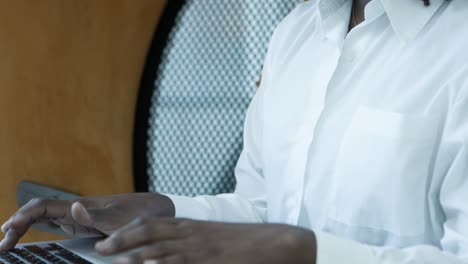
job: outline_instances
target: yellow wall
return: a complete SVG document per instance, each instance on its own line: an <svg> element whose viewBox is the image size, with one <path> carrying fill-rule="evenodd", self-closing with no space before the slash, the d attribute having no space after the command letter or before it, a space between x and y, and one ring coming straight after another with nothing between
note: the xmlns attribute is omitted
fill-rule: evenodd
<svg viewBox="0 0 468 264"><path fill-rule="evenodd" d="M29 180L69 190L84 195L97 195L133 191L131 155L134 107L140 78L146 55L161 10L166 3L162 0L0 0L0 173L1 177L0 208L0 220L4 222L16 209L16 186L22 180ZM24 241L39 240L53 237L31 231Z"/></svg>

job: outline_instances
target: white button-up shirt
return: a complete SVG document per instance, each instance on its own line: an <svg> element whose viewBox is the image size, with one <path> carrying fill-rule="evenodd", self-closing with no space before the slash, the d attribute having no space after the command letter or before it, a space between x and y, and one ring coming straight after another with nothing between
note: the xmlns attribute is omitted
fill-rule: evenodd
<svg viewBox="0 0 468 264"><path fill-rule="evenodd" d="M172 196L178 217L233 222L272 222L303 226L316 231L318 243L318 264L409 263L465 263L468 259L468 0L431 0L431 7L425 7L420 0L374 0L365 9L365 21L348 33L352 0L320 0L303 3L279 25L272 39L265 64L262 84L250 106L245 123L244 148L236 170L238 185L234 194L191 198Z"/></svg>

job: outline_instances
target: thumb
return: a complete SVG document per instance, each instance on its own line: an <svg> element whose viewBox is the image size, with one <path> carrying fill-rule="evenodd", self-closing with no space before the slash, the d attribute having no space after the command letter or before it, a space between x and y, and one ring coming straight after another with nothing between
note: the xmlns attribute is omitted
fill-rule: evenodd
<svg viewBox="0 0 468 264"><path fill-rule="evenodd" d="M71 215L74 221L80 225L87 227L89 227L94 228L95 224L95 220L82 203L78 202L74 202L72 205L71 210Z"/></svg>
<svg viewBox="0 0 468 264"><path fill-rule="evenodd" d="M120 227L119 223L114 223L116 219L114 216L115 212L110 208L98 209L94 209L86 208L81 202L76 202L72 204L71 210L71 214L74 221L78 224L85 227L94 229L105 234L109 234L116 229Z"/></svg>

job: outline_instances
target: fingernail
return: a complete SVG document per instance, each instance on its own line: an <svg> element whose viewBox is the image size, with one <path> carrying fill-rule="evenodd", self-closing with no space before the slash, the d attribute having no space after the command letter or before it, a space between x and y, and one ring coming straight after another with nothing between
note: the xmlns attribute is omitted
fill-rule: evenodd
<svg viewBox="0 0 468 264"><path fill-rule="evenodd" d="M80 210L85 211L83 212L87 212L85 207L79 202L75 202L72 204L72 208L74 207L79 209Z"/></svg>
<svg viewBox="0 0 468 264"><path fill-rule="evenodd" d="M84 205L79 202L75 202L72 206L72 217L74 218L78 218L80 222L81 221L84 221L85 225L92 225L93 221L88 211ZM78 214L79 215L75 215L74 212L77 212Z"/></svg>
<svg viewBox="0 0 468 264"><path fill-rule="evenodd" d="M96 250L102 253L106 254L110 254L114 253L116 249L114 248L108 239L105 240L101 241L99 241L95 246Z"/></svg>
<svg viewBox="0 0 468 264"><path fill-rule="evenodd" d="M5 233L8 231L7 224L7 223L6 223L1 226L1 230L4 234Z"/></svg>
<svg viewBox="0 0 468 264"><path fill-rule="evenodd" d="M6 244L5 239L1 239L3 240L0 242L0 248L1 250L5 250L5 246L7 243Z"/></svg>
<svg viewBox="0 0 468 264"><path fill-rule="evenodd" d="M96 250L101 251L105 251L107 250L107 246L105 241L100 241L98 242L97 242L95 246Z"/></svg>
<svg viewBox="0 0 468 264"><path fill-rule="evenodd" d="M81 209L84 213L86 216L87 217L89 218L89 214L87 209L86 208L82 203L78 202L78 206L82 208Z"/></svg>

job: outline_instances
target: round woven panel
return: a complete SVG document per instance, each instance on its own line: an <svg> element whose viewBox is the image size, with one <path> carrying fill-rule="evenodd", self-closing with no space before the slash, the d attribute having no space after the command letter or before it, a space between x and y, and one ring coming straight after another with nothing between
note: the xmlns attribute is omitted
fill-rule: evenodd
<svg viewBox="0 0 468 264"><path fill-rule="evenodd" d="M188 0L176 19L176 24L169 37L169 41L164 53L155 84L155 91L152 101L148 147L149 170L149 191L191 196L232 192L235 186L234 169L242 147L242 133L244 116L249 103L255 91L269 40L276 26L301 0Z"/></svg>

